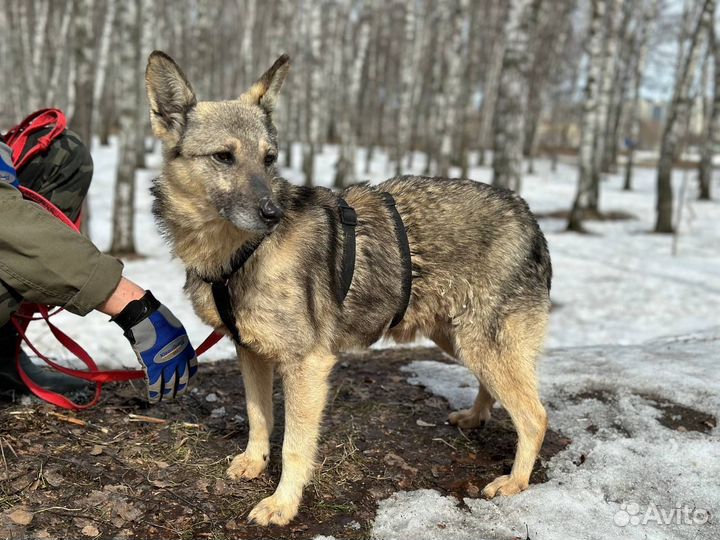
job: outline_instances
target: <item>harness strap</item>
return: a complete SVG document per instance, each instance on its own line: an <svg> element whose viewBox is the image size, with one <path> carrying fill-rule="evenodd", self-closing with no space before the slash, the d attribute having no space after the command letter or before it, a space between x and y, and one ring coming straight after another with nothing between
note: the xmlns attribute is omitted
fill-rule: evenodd
<svg viewBox="0 0 720 540"><path fill-rule="evenodd" d="M230 280L234 274L243 268L246 263L262 243L262 237L261 239L248 243L243 246L237 251L233 257L230 270L222 275L220 280L216 280L200 276L203 281L210 284L214 302L219 315L223 323L230 333L234 342L241 347L247 347L240 335L233 307L232 296L229 287Z"/></svg>
<svg viewBox="0 0 720 540"><path fill-rule="evenodd" d="M344 246L342 262L340 286L336 294L339 303L343 303L351 285L354 273L356 254L356 247L355 228L357 224L357 215L355 211L342 197L338 197L338 207L344 235Z"/></svg>
<svg viewBox="0 0 720 540"><path fill-rule="evenodd" d="M211 282L211 289L216 308L223 323L230 332L233 340L239 345L244 346L237 327L237 323L232 304L232 300L229 288L228 281Z"/></svg>
<svg viewBox="0 0 720 540"><path fill-rule="evenodd" d="M394 327L400 323L404 317L410 301L411 296L412 278L412 269L410 249L406 230L401 216L397 209L395 200L389 192L382 192L380 193L391 212L394 222L403 269L402 292L402 298L400 306L392 320L390 328Z"/></svg>

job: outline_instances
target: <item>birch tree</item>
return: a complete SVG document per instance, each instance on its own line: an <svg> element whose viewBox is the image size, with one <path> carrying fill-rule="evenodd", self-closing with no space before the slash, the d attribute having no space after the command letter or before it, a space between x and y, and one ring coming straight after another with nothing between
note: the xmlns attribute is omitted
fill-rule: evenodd
<svg viewBox="0 0 720 540"><path fill-rule="evenodd" d="M656 19L660 4L660 0L651 0L644 7L634 42L633 87L631 104L629 108L629 145L625 169L623 190L632 190L632 179L635 155L640 136L640 120L641 90L644 78L645 68L649 45L649 39L653 24Z"/></svg>
<svg viewBox="0 0 720 540"><path fill-rule="evenodd" d="M447 72L444 82L446 86L445 90L440 94L442 98L441 104L438 108L441 130L439 159L437 172L439 176L448 177L452 156L453 140L456 130L460 113L459 108L461 104L460 98L462 89L463 59L463 23L467 12L468 0L457 0L453 5L449 38L445 48Z"/></svg>
<svg viewBox="0 0 720 540"><path fill-rule="evenodd" d="M395 153L395 173L399 176L402 172L402 163L403 157L408 151L411 132L412 99L413 95L414 79L413 75L417 67L415 55L417 48L416 43L420 41L416 36L417 16L417 0L409 0L405 6L404 33L403 49L406 61L402 62L400 68L401 85L396 146Z"/></svg>
<svg viewBox="0 0 720 540"><path fill-rule="evenodd" d="M315 2L310 8L308 26L309 49L308 54L308 72L310 73L306 100L307 122L307 130L305 134L305 141L303 159L303 171L305 178L305 185L312 185L314 180L315 153L320 143L320 93L322 82L322 70L320 54L321 42L321 7L319 2Z"/></svg>
<svg viewBox="0 0 720 540"><path fill-rule="evenodd" d="M340 152L336 168L335 187L340 188L355 181L356 159L356 118L359 112L359 98L360 80L369 42L370 32L368 21L363 17L359 22L354 38L350 35L346 36L345 46L343 47L346 66L348 70L344 103L341 113L339 132L341 139Z"/></svg>
<svg viewBox="0 0 720 540"><path fill-rule="evenodd" d="M114 191L111 253L120 256L134 255L136 251L134 235L134 213L136 158L136 141L138 129L137 100L137 52L140 47L140 36L138 19L141 0L125 0L119 3L119 15L121 40L120 60L118 68L122 73L120 80L119 126L120 130L118 149L118 165Z"/></svg>
<svg viewBox="0 0 720 540"><path fill-rule="evenodd" d="M684 49L682 59L677 65L672 99L669 104L663 129L657 175L657 201L656 208L657 212L655 228L655 233L673 233L673 196L671 176L674 162L677 158L681 130L690 108L690 93L700 53L703 30L712 24L715 7L715 0L704 0L700 8L700 12L694 27L689 36L690 42Z"/></svg>
<svg viewBox="0 0 720 540"><path fill-rule="evenodd" d="M96 128L99 123L98 118L101 113L101 105L105 92L105 87L108 77L110 54L110 49L112 42L112 33L115 22L116 6L118 0L107 0L102 29L99 41L96 66L95 71L93 93L93 101L94 109L93 118L95 122L95 131L100 131Z"/></svg>
<svg viewBox="0 0 720 540"><path fill-rule="evenodd" d="M613 90L613 86L618 50L619 30L623 0L608 0L607 5L609 9L606 31L604 32L605 40L604 39L601 77L599 87L596 122L594 128L594 143L591 176L591 186L585 211L590 211L596 216L599 212L600 185L602 160L605 150L606 142L606 134Z"/></svg>
<svg viewBox="0 0 720 540"><path fill-rule="evenodd" d="M698 171L699 191L699 200L711 200L712 196L711 191L713 173L714 169L713 158L720 145L720 45L717 40L714 24L711 23L708 28L710 58L712 59L713 79L713 87L712 101L709 107L709 114L706 113L704 139L702 143L701 158Z"/></svg>
<svg viewBox="0 0 720 540"><path fill-rule="evenodd" d="M94 91L94 38L92 30L94 0L76 0L78 4L74 19L74 31L73 36L75 67L76 72L74 84L75 92L75 100L74 113L70 122L70 126L86 144L91 145L92 125L92 118L94 107L93 97Z"/></svg>
<svg viewBox="0 0 720 540"><path fill-rule="evenodd" d="M590 7L591 11L588 42L588 64L581 123L581 135L578 156L579 171L577 192L569 218L568 230L579 232L585 231L582 225L583 212L588 208L592 190L592 183L595 135L598 122L599 95L602 72L602 57L604 37L603 33L606 5L606 0L591 0Z"/></svg>
<svg viewBox="0 0 720 540"><path fill-rule="evenodd" d="M480 147L479 161L481 165L485 163L485 150L492 146L493 123L505 53L506 36L504 24L496 23L493 38L490 42L491 49L489 53L490 63L486 74L482 92L481 118L478 136ZM492 13L497 17L496 21L504 20L506 13L505 3L501 0L494 0L492 4Z"/></svg>
<svg viewBox="0 0 720 540"><path fill-rule="evenodd" d="M528 31L526 19L532 0L512 0L505 29L506 43L498 92L494 124L493 153L493 185L519 191L521 187L524 127L524 117L526 106L524 87L527 55Z"/></svg>

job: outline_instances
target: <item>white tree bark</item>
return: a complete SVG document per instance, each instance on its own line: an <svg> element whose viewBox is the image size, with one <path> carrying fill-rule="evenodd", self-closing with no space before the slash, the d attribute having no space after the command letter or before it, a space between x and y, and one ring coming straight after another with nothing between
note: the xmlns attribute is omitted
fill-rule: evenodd
<svg viewBox="0 0 720 540"><path fill-rule="evenodd" d="M606 143L605 136L613 90L613 83L615 79L615 69L618 52L619 30L623 0L608 0L609 18L605 35L604 51L602 63L602 74L600 82L598 98L598 109L596 118L592 170L591 189L589 193L587 209L595 212L599 211L600 180L601 174L601 164Z"/></svg>
<svg viewBox="0 0 720 540"><path fill-rule="evenodd" d="M626 163L624 179L624 190L631 190L635 153L640 137L640 120L641 92L649 44L649 39L653 25L656 20L661 0L652 0L645 7L640 21L635 43L636 50L635 54L632 96L632 103L629 110L629 137L630 143Z"/></svg>
<svg viewBox="0 0 720 540"><path fill-rule="evenodd" d="M493 127L493 185L510 189L519 192L521 188L524 128L524 117L526 109L525 88L525 73L527 58L528 31L526 17L532 0L512 0L505 29L506 42Z"/></svg>
<svg viewBox="0 0 720 540"><path fill-rule="evenodd" d="M134 234L136 151L137 130L138 117L136 113L137 103L137 52L140 46L138 22L139 0L124 0L118 4L121 39L120 61L118 68L121 72L119 79L121 86L120 92L119 115L120 132L118 150L118 166L115 184L113 207L113 226L111 252L116 255L131 255L136 253Z"/></svg>
<svg viewBox="0 0 720 540"><path fill-rule="evenodd" d="M655 229L657 233L674 233L673 219L673 195L671 177L673 164L677 156L680 135L691 106L690 93L702 47L701 43L704 32L713 21L715 6L715 0L704 0L699 17L690 37L690 43L684 48L686 52L682 60L677 67L672 99L667 110L661 143L657 177L657 215Z"/></svg>
<svg viewBox="0 0 720 540"><path fill-rule="evenodd" d="M579 173L577 194L569 217L568 230L583 231L582 220L584 211L588 208L592 190L592 181L595 137L598 120L599 97L602 71L603 33L606 5L606 0L591 0L591 15L588 40L588 68L581 122L581 136L578 157Z"/></svg>
<svg viewBox="0 0 720 540"><path fill-rule="evenodd" d="M480 150L480 164L485 164L485 151L492 146L493 122L495 115L497 99L505 52L506 36L504 24L496 23L497 31L491 42L491 50L489 54L490 62L485 78L485 83L482 90L482 98L480 124L478 135ZM494 0L494 13L501 15L505 9L501 0Z"/></svg>
<svg viewBox="0 0 720 540"><path fill-rule="evenodd" d="M341 119L339 132L341 139L340 153L336 167L335 187L341 188L356 181L356 135L355 128L359 110L359 97L361 77L369 43L370 31L368 20L364 18L359 21L354 40L351 35L346 37L344 60L349 64L348 76L345 84L346 88L344 106L341 112Z"/></svg>
<svg viewBox="0 0 720 540"><path fill-rule="evenodd" d="M46 86L45 101L45 105L50 107L57 106L56 102L61 83L61 76L63 67L66 63L68 47L57 47L55 57L48 82ZM75 1L68 1L64 10L57 39L59 43L67 43L70 26L74 13Z"/></svg>
<svg viewBox="0 0 720 540"><path fill-rule="evenodd" d="M446 86L443 92L444 102L438 111L441 119L440 150L438 164L438 175L448 177L452 158L453 140L457 128L462 87L463 63L463 26L468 6L468 0L460 0L455 3L451 18L449 39L445 44L447 72L445 79Z"/></svg>
<svg viewBox="0 0 720 540"><path fill-rule="evenodd" d="M314 171L315 153L320 144L320 128L321 124L320 111L320 92L322 83L321 46L321 6L319 2L314 2L309 9L308 38L310 46L308 53L308 64L309 80L306 104L306 121L307 129L303 160L303 170L305 177L305 185L312 185L314 180Z"/></svg>
<svg viewBox="0 0 720 540"><path fill-rule="evenodd" d="M246 0L245 4L243 24L242 45L241 44L243 63L243 87L248 88L254 81L257 75L254 71L253 54L253 31L255 26L256 14L256 0Z"/></svg>
<svg viewBox="0 0 720 540"><path fill-rule="evenodd" d="M71 118L70 126L86 144L91 145L92 126L94 79L95 68L94 59L94 38L92 30L94 5L94 0L77 0L77 11L74 18L74 29L73 35L75 67L76 72L74 84L75 91L74 100L74 112Z"/></svg>
<svg viewBox="0 0 720 540"><path fill-rule="evenodd" d="M720 45L717 40L717 35L712 24L709 29L710 51L713 67L713 89L712 100L706 124L705 138L703 142L700 166L698 171L699 189L699 200L711 200L713 194L711 189L714 169L713 158L720 148Z"/></svg>
<svg viewBox="0 0 720 540"><path fill-rule="evenodd" d="M409 0L405 5L403 45L403 60L400 66L400 97L395 155L396 160L395 175L401 175L402 169L403 157L409 149L414 80L413 76L417 68L417 60L415 56L417 49L417 44L420 40L416 38L417 1Z"/></svg>

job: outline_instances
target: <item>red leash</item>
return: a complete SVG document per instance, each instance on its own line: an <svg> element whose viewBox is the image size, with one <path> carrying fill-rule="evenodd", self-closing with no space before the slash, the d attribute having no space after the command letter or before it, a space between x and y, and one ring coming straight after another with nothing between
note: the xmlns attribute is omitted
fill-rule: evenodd
<svg viewBox="0 0 720 540"><path fill-rule="evenodd" d="M20 363L20 340L18 341L16 353L16 366L20 377L33 394L46 401L59 407L72 410L86 409L96 405L101 397L102 384L140 379L145 377L143 370L100 370L87 351L50 321L50 317L60 312L61 308L51 313L46 305L23 303L20 309L12 318L12 322L22 339L34 353L52 368L66 375L82 379L96 384L95 395L88 404L79 404L58 393L45 389L33 381L24 371ZM26 334L27 327L32 320L44 320L53 335L66 349L85 364L87 371L67 368L54 362L44 355L35 347ZM74 223L52 203L41 195L24 187L19 187L24 198L38 204L79 234L79 223ZM213 331L195 351L199 357L222 339L223 335ZM40 318L34 317L34 313L40 313Z"/></svg>
<svg viewBox="0 0 720 540"><path fill-rule="evenodd" d="M145 378L143 370L100 370L89 354L75 341L53 324L49 319L63 309L58 309L51 313L48 307L40 304L22 303L19 310L12 317L12 322L22 339L18 341L16 351L16 367L21 378L28 388L38 397L56 406L71 410L87 409L97 404L100 398L103 383L120 382ZM13 160L17 171L37 154L45 151L56 138L65 130L66 122L64 114L59 109L43 109L32 114L5 135L6 143L13 148ZM48 365L63 374L95 383L96 387L93 399L88 404L78 404L58 393L45 389L33 381L25 372L20 363L20 349L21 341L25 341L29 348ZM26 333L27 327L32 320L44 320L55 337L66 349L85 364L87 371L67 368L56 363L44 355L32 344ZM80 233L80 218L74 223L65 214L50 201L38 193L21 186L19 189L24 199L29 200L39 205L76 232ZM199 357L222 339L223 335L213 331L195 351ZM39 139L38 143L21 158L22 153L30 135L52 125L52 131ZM40 317L35 317L34 313L40 313Z"/></svg>

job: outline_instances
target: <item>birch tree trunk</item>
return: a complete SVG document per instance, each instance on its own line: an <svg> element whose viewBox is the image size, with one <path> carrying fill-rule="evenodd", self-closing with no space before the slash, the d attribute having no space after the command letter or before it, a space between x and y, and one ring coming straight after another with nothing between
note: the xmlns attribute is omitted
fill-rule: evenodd
<svg viewBox="0 0 720 540"><path fill-rule="evenodd" d="M136 66L135 86L136 104L144 103L145 98L144 72L148 57L154 48L153 30L156 23L154 16L152 0L139 0L138 6L139 10L137 22L138 40L139 45L136 52ZM136 168L146 169L146 135L150 130L150 118L145 106L137 106L136 111L137 118L136 123L137 132L135 145L136 157Z"/></svg>
<svg viewBox="0 0 720 540"><path fill-rule="evenodd" d="M505 31L507 37L495 112L493 146L493 185L520 192L521 186L524 127L524 119L526 104L524 88L527 54L528 32L526 16L531 5L531 0L512 0Z"/></svg>
<svg viewBox="0 0 720 540"><path fill-rule="evenodd" d="M403 157L408 152L409 146L411 126L412 102L414 83L413 73L417 67L415 61L417 4L416 0L409 0L405 6L403 55L406 59L400 66L400 75L401 83L395 155L395 171L396 175L402 174Z"/></svg>
<svg viewBox="0 0 720 540"><path fill-rule="evenodd" d="M611 92L609 102L607 121L605 129L605 139L604 150L601 157L600 172L617 173L617 158L620 121L625 108L624 104L626 100L632 69L630 58L632 52L631 37L628 33L630 22L637 9L637 0L624 0L623 9L618 11L616 16L620 22L618 31L615 38L619 48L616 59Z"/></svg>
<svg viewBox="0 0 720 540"><path fill-rule="evenodd" d="M59 104L56 101L59 94L61 83L61 74L66 61L68 47L58 47L55 52L55 57L46 86L45 99L45 105L49 107L55 107ZM69 34L70 24L73 18L75 10L75 0L67 2L61 19L59 32L57 38L59 43L67 43Z"/></svg>
<svg viewBox="0 0 720 540"><path fill-rule="evenodd" d="M340 153L336 167L336 174L334 183L335 187L340 189L356 181L356 134L355 129L356 121L359 111L359 96L361 77L369 43L370 28L366 19L360 19L354 40L351 35L347 36L344 51L345 60L349 65L349 76L345 83L346 88L344 106L341 112L341 118L339 132L341 139Z"/></svg>
<svg viewBox="0 0 720 540"><path fill-rule="evenodd" d="M717 36L713 25L711 24L708 30L710 41L709 45L713 62L713 90L712 103L710 107L709 116L706 121L706 130L702 148L701 160L698 173L699 187L699 200L711 200L712 196L711 189L714 168L712 159L720 147L720 45L717 40Z"/></svg>
<svg viewBox="0 0 720 540"><path fill-rule="evenodd" d="M117 0L107 0L102 32L100 36L95 76L94 81L93 96L94 112L93 117L96 127L94 131L99 131L100 121L99 122L100 115L104 113L101 109L105 92L105 87L107 79L110 54L110 48L112 41L112 33L115 21L116 7Z"/></svg>
<svg viewBox="0 0 720 540"><path fill-rule="evenodd" d="M581 126L581 136L578 157L579 172L578 181L578 188L572 209L569 217L568 230L579 232L585 231L582 225L583 213L588 207L592 190L592 182L595 134L598 121L598 102L600 86L600 79L602 75L603 27L605 16L606 0L591 0L591 15L588 40L588 69L582 113Z"/></svg>
<svg viewBox="0 0 720 540"><path fill-rule="evenodd" d="M478 138L480 146L479 161L480 166L485 163L485 151L493 145L491 140L497 100L505 52L506 35L503 24L496 24L497 29L495 37L492 41L492 48L490 54L491 62L485 78L481 108L481 117ZM504 10L500 1L494 2L495 13L501 14Z"/></svg>
<svg viewBox="0 0 720 540"><path fill-rule="evenodd" d="M308 29L310 46L308 68L309 80L306 104L307 117L306 122L307 126L306 141L303 158L303 170L305 177L305 186L313 185L314 179L314 173L315 153L320 143L320 91L322 83L322 70L320 54L321 42L321 4L315 1L310 8Z"/></svg>
<svg viewBox="0 0 720 540"><path fill-rule="evenodd" d="M136 147L138 115L136 114L137 102L137 52L140 47L140 40L138 20L140 0L123 0L119 5L120 36L120 60L118 68L123 73L119 79L121 87L119 109L119 119L120 129L118 149L118 165L114 192L112 241L110 253L119 256L136 255L134 233L135 195Z"/></svg>
<svg viewBox="0 0 720 540"><path fill-rule="evenodd" d="M703 31L712 23L715 7L715 0L704 0L699 17L690 37L690 42L682 60L677 67L673 95L666 114L666 119L663 129L657 175L657 216L654 232L659 233L673 233L673 196L671 176L674 162L677 158L680 132L690 108L690 92L701 48L701 42Z"/></svg>
<svg viewBox="0 0 720 540"><path fill-rule="evenodd" d="M630 143L626 163L623 190L632 190L632 181L635 153L640 137L640 122L641 90L642 86L648 49L649 36L654 22L658 13L660 0L653 0L645 7L640 24L639 33L636 39L636 49L634 67L632 102L629 111L630 116L629 120L630 130L629 137Z"/></svg>
<svg viewBox="0 0 720 540"><path fill-rule="evenodd" d="M441 127L440 150L438 162L438 176L448 177L452 157L453 137L457 128L459 114L460 98L462 89L463 29L463 25L468 5L468 0L460 0L455 3L451 18L449 40L445 43L447 74L444 81L447 86L441 94L444 98L444 103L438 110L441 121Z"/></svg>
<svg viewBox="0 0 720 540"><path fill-rule="evenodd" d="M608 0L608 5L610 9L605 36L603 65L598 97L598 110L596 119L591 181L591 189L586 210L598 215L599 209L600 187L602 158L604 154L606 143L606 132L613 90L613 86L618 47L618 34L623 0Z"/></svg>
<svg viewBox="0 0 720 540"><path fill-rule="evenodd" d="M248 88L254 81L257 75L254 73L253 54L253 30L255 25L256 15L256 8L257 0L245 0L245 6L243 24L243 34L241 47L242 51L243 65L243 88Z"/></svg>
<svg viewBox="0 0 720 540"><path fill-rule="evenodd" d="M70 122L70 126L89 147L92 142L92 115L94 108L93 100L94 82L94 63L93 59L94 39L92 28L94 0L78 0L77 11L74 18L74 33L73 38L76 75L74 85L75 90L74 113Z"/></svg>

